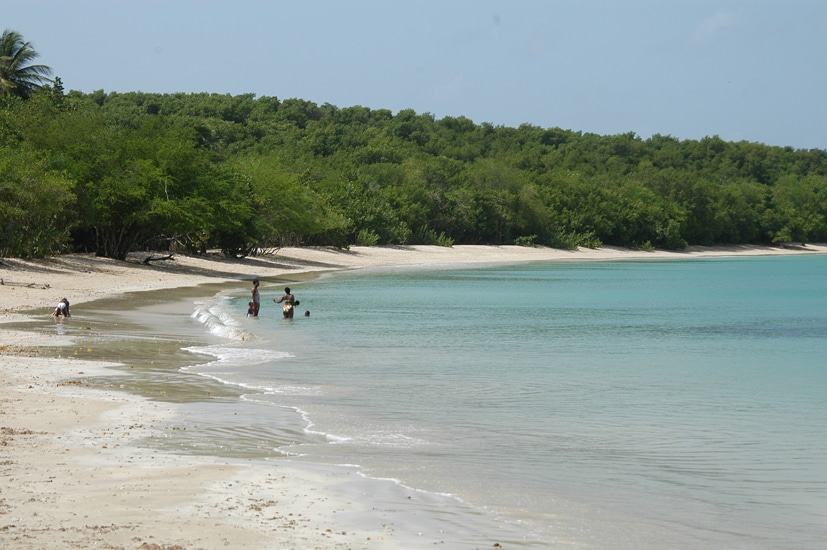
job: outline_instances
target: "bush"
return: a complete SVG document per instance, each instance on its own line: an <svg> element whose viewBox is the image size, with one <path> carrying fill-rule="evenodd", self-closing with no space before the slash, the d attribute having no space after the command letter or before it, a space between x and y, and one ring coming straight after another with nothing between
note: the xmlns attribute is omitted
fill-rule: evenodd
<svg viewBox="0 0 827 550"><path fill-rule="evenodd" d="M373 246L377 245L380 239L379 235L370 230L364 229L359 231L358 236L357 234L355 245L358 246Z"/></svg>
<svg viewBox="0 0 827 550"><path fill-rule="evenodd" d="M448 247L453 247L454 243L454 240L446 235L444 232L441 232L437 239L435 244L439 246Z"/></svg>
<svg viewBox="0 0 827 550"><path fill-rule="evenodd" d="M535 242L537 238L537 235L530 235L528 236L524 236L518 237L514 240L514 244L518 246L531 247L537 246Z"/></svg>
<svg viewBox="0 0 827 550"><path fill-rule="evenodd" d="M425 227L421 227L416 233L411 236L410 244L433 245L448 247L452 247L454 244L454 240L445 234L445 232L441 232L437 235L436 231L431 228Z"/></svg>

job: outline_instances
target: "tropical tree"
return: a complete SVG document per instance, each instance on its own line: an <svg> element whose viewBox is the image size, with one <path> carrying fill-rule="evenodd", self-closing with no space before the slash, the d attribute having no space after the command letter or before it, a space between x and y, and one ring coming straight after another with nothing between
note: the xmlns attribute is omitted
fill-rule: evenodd
<svg viewBox="0 0 827 550"><path fill-rule="evenodd" d="M21 34L12 30L5 30L0 37L0 96L15 96L27 99L37 90L50 83L51 69L44 65L32 64L33 60L39 57L39 53L34 50L29 42L25 42Z"/></svg>
<svg viewBox="0 0 827 550"><path fill-rule="evenodd" d="M51 168L43 153L24 148L14 149L0 146L0 257L39 257L68 250L71 244L70 232L75 220L66 210L75 201L71 190L72 182L66 174Z"/></svg>

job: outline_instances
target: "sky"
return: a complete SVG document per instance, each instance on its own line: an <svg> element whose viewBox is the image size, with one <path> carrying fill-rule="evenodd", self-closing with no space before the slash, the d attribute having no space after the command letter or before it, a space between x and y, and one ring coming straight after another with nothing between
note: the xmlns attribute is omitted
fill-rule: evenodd
<svg viewBox="0 0 827 550"><path fill-rule="evenodd" d="M645 139L657 133L685 140L710 136L805 149L827 149L827 0L97 0L0 0L3 29L17 30L40 55L36 62L50 66L67 90L118 92L253 94L257 97L298 98L341 108L357 105L396 112L407 108L439 118L464 116L479 124L516 127L522 124L610 135L633 132Z"/></svg>

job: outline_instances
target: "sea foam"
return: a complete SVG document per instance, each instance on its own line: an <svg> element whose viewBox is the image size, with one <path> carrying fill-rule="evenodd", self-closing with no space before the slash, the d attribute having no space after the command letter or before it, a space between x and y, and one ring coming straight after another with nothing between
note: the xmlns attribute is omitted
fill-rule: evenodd
<svg viewBox="0 0 827 550"><path fill-rule="evenodd" d="M217 300L218 301L197 302L192 317L204 325L210 333L223 338L239 341L248 341L254 338L253 334L241 326L225 306L229 298L225 297Z"/></svg>

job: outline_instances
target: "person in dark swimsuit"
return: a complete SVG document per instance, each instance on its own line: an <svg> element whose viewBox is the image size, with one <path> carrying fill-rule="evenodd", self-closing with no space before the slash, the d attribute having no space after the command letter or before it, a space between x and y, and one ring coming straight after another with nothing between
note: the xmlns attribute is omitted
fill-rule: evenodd
<svg viewBox="0 0 827 550"><path fill-rule="evenodd" d="M259 313L260 307L260 300L259 281L257 278L253 280L253 286L251 290L251 294L253 306L252 316L257 317Z"/></svg>

